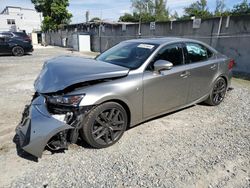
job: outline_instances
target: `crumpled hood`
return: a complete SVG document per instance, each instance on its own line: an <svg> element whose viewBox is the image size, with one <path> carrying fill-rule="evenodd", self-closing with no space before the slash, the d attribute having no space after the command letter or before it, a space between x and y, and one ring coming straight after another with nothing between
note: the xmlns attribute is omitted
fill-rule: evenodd
<svg viewBox="0 0 250 188"><path fill-rule="evenodd" d="M116 65L99 61L92 59L88 59L80 57L61 56L50 60L45 63L43 68L40 74L36 80L34 84L35 90L40 93L50 93L59 91L64 89L74 84L81 83L88 81L98 80L100 79L120 77L128 75L129 69L127 68Z"/></svg>

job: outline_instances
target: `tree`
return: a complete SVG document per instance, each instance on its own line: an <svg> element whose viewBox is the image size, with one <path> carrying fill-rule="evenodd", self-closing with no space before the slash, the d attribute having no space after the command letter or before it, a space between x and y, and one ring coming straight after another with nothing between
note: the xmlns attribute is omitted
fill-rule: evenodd
<svg viewBox="0 0 250 188"><path fill-rule="evenodd" d="M132 14L126 13L118 19L120 20L118 21L131 22L139 22L140 18L142 22L162 21L166 21L169 20L169 15L168 11L165 6L166 6L166 4L164 0L134 0L130 1L132 2L133 13Z"/></svg>
<svg viewBox="0 0 250 188"><path fill-rule="evenodd" d="M133 11L137 13L148 13L152 15L153 15L154 11L154 4L153 0L131 0L132 4Z"/></svg>
<svg viewBox="0 0 250 188"><path fill-rule="evenodd" d="M222 16L224 12L225 6L224 0L216 0L216 6L214 14L216 16Z"/></svg>
<svg viewBox="0 0 250 188"><path fill-rule="evenodd" d="M173 15L172 13L170 16L170 20L178 20L179 18L179 16L176 10Z"/></svg>
<svg viewBox="0 0 250 188"><path fill-rule="evenodd" d="M45 31L59 29L62 25L67 24L70 22L70 18L72 17L72 14L68 12L67 8L69 5L69 0L31 0L31 2L35 5L35 9L39 12L42 12L44 19L42 23L42 30Z"/></svg>
<svg viewBox="0 0 250 188"><path fill-rule="evenodd" d="M150 22L155 21L154 10L154 4L153 0L132 0L132 7L134 11L135 12L131 15L133 16L135 21L138 22L141 20L143 22Z"/></svg>
<svg viewBox="0 0 250 188"><path fill-rule="evenodd" d="M166 8L166 2L163 0L155 0L155 13L156 21L168 21L169 19L169 12Z"/></svg>
<svg viewBox="0 0 250 188"><path fill-rule="evenodd" d="M118 21L129 22L139 22L140 20L143 22L148 22L155 21L154 10L154 2L151 0L134 0L130 1L132 2L133 13L131 15L130 13L126 13L118 19L120 20Z"/></svg>
<svg viewBox="0 0 250 188"><path fill-rule="evenodd" d="M241 15L250 14L250 2L248 5L247 0L243 0L242 3L238 4L233 7L232 12L231 10L232 15Z"/></svg>
<svg viewBox="0 0 250 188"><path fill-rule="evenodd" d="M155 16L148 13L141 13L141 15L138 13L134 12L133 14L126 13L118 19L120 20L118 21L127 22L139 22L141 16L141 21L144 22L151 22L155 21Z"/></svg>
<svg viewBox="0 0 250 188"><path fill-rule="evenodd" d="M184 8L185 15L183 16L185 17L189 17L189 18L193 16L195 16L197 18L207 18L212 17L212 15L208 10L207 4L207 0L200 0L196 2L191 4L189 7Z"/></svg>
<svg viewBox="0 0 250 188"><path fill-rule="evenodd" d="M131 13L126 13L122 16L120 16L119 21L126 22L138 22L139 20L139 15L137 18L134 14L136 13L130 14Z"/></svg>
<svg viewBox="0 0 250 188"><path fill-rule="evenodd" d="M98 17L94 17L89 21L92 22L99 21L102 20Z"/></svg>

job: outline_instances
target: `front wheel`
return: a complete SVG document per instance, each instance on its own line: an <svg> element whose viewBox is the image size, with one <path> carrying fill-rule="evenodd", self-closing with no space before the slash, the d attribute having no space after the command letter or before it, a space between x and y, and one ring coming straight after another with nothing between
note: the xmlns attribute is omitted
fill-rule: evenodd
<svg viewBox="0 0 250 188"><path fill-rule="evenodd" d="M211 91L209 96L208 98L205 102L209 104L210 105L215 106L220 104L224 99L226 93L227 87L226 80L224 78L220 77L214 82L214 83L212 91Z"/></svg>
<svg viewBox="0 0 250 188"><path fill-rule="evenodd" d="M23 56L24 54L24 49L23 48L19 46L15 46L12 50L12 54L15 56Z"/></svg>
<svg viewBox="0 0 250 188"><path fill-rule="evenodd" d="M113 102L108 102L102 104L98 106L89 113L83 123L83 137L85 141L93 147L96 148L105 148L110 146L116 143L122 136L127 127L128 119L127 114L125 110L120 104Z"/></svg>

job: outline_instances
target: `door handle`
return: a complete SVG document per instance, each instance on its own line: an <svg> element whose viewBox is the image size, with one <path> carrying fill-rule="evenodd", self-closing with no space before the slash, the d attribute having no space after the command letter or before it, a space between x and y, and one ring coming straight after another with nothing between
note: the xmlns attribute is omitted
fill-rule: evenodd
<svg viewBox="0 0 250 188"><path fill-rule="evenodd" d="M181 73L183 74L179 75L181 76L179 77L186 78L190 75L190 72L189 71L185 71Z"/></svg>
<svg viewBox="0 0 250 188"><path fill-rule="evenodd" d="M215 70L217 66L216 64L215 64L211 66L210 69Z"/></svg>

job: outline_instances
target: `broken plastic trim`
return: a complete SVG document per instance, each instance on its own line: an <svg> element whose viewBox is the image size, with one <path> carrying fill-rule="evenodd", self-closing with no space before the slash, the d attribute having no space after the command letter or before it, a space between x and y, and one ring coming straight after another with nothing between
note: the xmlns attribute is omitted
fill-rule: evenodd
<svg viewBox="0 0 250 188"><path fill-rule="evenodd" d="M19 134L20 147L27 152L37 157L41 157L43 151L49 140L55 135L63 131L73 129L73 127L52 117L50 113L47 110L45 102L45 98L42 96L40 96L35 99L34 100L29 108L29 113L25 113L26 117L22 118L26 121L24 121L16 128L16 132L18 136Z"/></svg>

